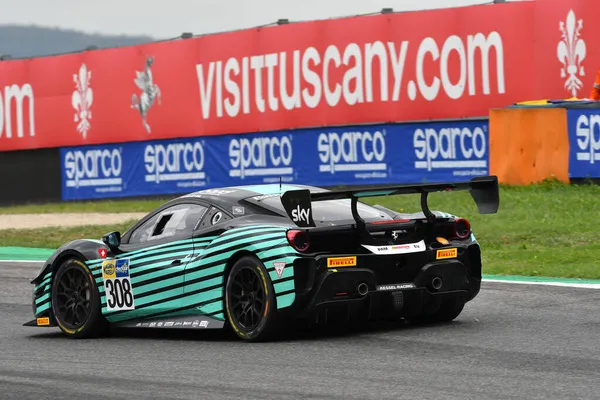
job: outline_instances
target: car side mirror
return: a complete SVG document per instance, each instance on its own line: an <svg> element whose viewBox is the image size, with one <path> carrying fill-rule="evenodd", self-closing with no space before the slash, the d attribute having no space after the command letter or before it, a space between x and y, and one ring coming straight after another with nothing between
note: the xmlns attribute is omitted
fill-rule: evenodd
<svg viewBox="0 0 600 400"><path fill-rule="evenodd" d="M102 236L102 240L112 251L117 250L121 243L121 237L120 232L116 231L115 232L111 232L106 234L107 235Z"/></svg>

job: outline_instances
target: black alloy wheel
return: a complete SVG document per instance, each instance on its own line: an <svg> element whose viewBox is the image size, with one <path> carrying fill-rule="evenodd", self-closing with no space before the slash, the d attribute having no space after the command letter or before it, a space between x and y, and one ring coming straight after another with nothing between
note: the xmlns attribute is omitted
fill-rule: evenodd
<svg viewBox="0 0 600 400"><path fill-rule="evenodd" d="M52 290L52 312L55 320L63 332L69 336L77 338L96 336L105 332L108 323L101 313L100 296L91 273L85 264L77 259L69 259L62 264L55 273Z"/></svg>
<svg viewBox="0 0 600 400"><path fill-rule="evenodd" d="M253 268L246 267L239 270L233 278L231 294L231 308L232 316L241 328L248 331L255 329L258 325L264 312L266 304L266 296L261 279L257 272Z"/></svg>
<svg viewBox="0 0 600 400"><path fill-rule="evenodd" d="M236 334L244 340L253 341L266 339L270 335L274 322L276 310L274 291L266 269L259 260L253 257L243 257L235 263L229 275L226 287L226 309L229 322Z"/></svg>
<svg viewBox="0 0 600 400"><path fill-rule="evenodd" d="M65 327L69 329L76 329L83 325L88 318L91 310L91 286L83 271L77 268L67 268L58 281L56 296L55 301L56 318L60 320Z"/></svg>

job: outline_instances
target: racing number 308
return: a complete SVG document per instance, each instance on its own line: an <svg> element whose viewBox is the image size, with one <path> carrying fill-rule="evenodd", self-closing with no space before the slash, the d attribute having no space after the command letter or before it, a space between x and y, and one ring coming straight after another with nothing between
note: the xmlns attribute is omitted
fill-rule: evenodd
<svg viewBox="0 0 600 400"><path fill-rule="evenodd" d="M133 297L131 289L131 282L127 279L121 280L117 279L111 280L106 281L105 285L107 294L107 304L109 309L119 308L120 309L125 307L130 309L133 305Z"/></svg>

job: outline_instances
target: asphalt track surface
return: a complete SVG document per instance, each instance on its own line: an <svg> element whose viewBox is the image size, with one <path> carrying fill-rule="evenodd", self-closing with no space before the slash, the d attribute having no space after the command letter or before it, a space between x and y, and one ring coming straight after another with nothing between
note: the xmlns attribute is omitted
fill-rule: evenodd
<svg viewBox="0 0 600 400"><path fill-rule="evenodd" d="M29 328L21 325L32 318L29 280L37 271L38 265L0 264L0 399L7 399L235 399L487 399L600 399L600 290L485 282L479 296L455 322L441 326L414 327L390 323L379 323L354 332L345 333L330 329L318 332L299 332L275 343L247 344L216 331L186 333L144 330L113 331L108 338L92 340L73 340L63 337L56 328Z"/></svg>

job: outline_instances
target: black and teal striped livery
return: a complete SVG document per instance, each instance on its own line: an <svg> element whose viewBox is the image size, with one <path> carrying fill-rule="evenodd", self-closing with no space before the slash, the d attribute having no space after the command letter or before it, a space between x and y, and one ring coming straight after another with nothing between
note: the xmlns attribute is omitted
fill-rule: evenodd
<svg viewBox="0 0 600 400"><path fill-rule="evenodd" d="M249 197L268 196L297 187L272 185L255 186L228 188L219 191L209 190L192 193L175 199L154 210L130 229L123 237L126 238L147 220L168 207L180 204L195 203L204 205L209 209L225 213L234 207L245 207L243 214L238 216L228 212L228 223L214 225L214 234L209 230L204 233L177 240L163 242L113 254L102 241L93 239L74 241L63 246L52 256L34 281L34 313L36 317L47 316L51 310L51 291L53 275L62 260L72 255L83 260L92 275L101 297L102 312L110 322L122 322L132 320L183 315L205 315L217 320L225 320L224 297L227 269L235 259L245 255L253 255L261 261L267 270L276 296L277 309L289 308L296 299L294 280L294 261L302 255L290 246L285 232L295 227L283 211L276 216L272 211L261 210L243 201ZM131 310L108 310L102 272L102 262L112 259L128 259L135 308ZM101 258L96 251L103 248L108 250L109 258ZM273 263L286 263L280 277ZM185 260L181 264L173 266L172 260Z"/></svg>
<svg viewBox="0 0 600 400"><path fill-rule="evenodd" d="M116 258L126 258L130 260L130 271L135 301L135 309L107 313L101 268L102 260L89 261L88 265L93 274L102 297L103 312L110 322L118 322L132 319L197 313L210 316L216 319L224 319L224 300L225 273L228 261L237 254L252 253L262 261L267 269L275 290L278 308L289 307L294 301L294 277L292 264L299 254L289 245L285 236L286 229L280 227L256 226L256 227L233 229L218 237L213 237L180 241L128 253L121 254ZM167 267L173 258L191 255L186 264L175 270ZM279 279L271 262L286 262L288 266Z"/></svg>

